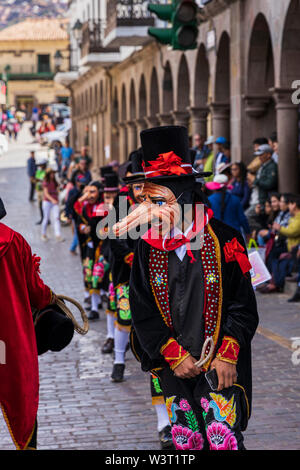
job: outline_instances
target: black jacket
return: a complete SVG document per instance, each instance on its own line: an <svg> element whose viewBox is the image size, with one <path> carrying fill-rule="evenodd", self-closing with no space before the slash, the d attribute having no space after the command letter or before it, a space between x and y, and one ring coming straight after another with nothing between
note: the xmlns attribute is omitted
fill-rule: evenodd
<svg viewBox="0 0 300 470"><path fill-rule="evenodd" d="M245 247L243 239L240 233L219 221L212 219L210 225L218 240L221 256L220 260L222 279L222 307L220 319L220 327L216 344L215 355L221 345L224 336L232 336L238 341L240 348L237 366L238 378L238 383L245 389L249 404L251 407L251 341L255 333L258 323L258 316L255 296L251 282L250 274L243 275L238 262L226 262L223 249L225 244L236 237L239 243ZM130 302L133 324L133 330L131 336L132 349L136 356L141 362L142 369L146 371L168 366L160 352L161 348L174 334L164 321L154 297L149 280L149 256L151 247L145 241L140 240L135 254L130 281ZM202 336L202 345L204 340L201 322L195 323L189 313L188 325L182 321L182 327L177 326L176 339L186 350L192 353L193 344L193 336ZM194 312L195 316L203 316L202 304ZM186 282L188 286L189 279L187 277ZM199 285L199 289L204 287Z"/></svg>

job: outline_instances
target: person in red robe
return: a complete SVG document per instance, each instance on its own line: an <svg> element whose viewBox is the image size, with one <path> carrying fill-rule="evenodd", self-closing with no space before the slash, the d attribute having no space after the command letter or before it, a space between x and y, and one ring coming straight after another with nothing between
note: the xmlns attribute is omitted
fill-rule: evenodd
<svg viewBox="0 0 300 470"><path fill-rule="evenodd" d="M1 321L0 344L0 405L11 436L18 450L23 450L36 447L36 421L39 397L39 386L38 355L32 309L40 310L56 301L55 295L48 286L44 284L39 274L39 268L40 258L32 254L31 248L22 236L4 224L0 223L0 315ZM0 221L6 213L0 198Z"/></svg>

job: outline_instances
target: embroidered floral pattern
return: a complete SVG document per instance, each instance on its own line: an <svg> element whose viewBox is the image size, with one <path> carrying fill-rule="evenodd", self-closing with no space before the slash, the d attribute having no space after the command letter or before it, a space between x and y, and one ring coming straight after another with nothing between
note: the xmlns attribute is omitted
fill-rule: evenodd
<svg viewBox="0 0 300 470"><path fill-rule="evenodd" d="M207 413L209 409L209 401L207 399L203 398L201 398L201 405L205 412Z"/></svg>
<svg viewBox="0 0 300 470"><path fill-rule="evenodd" d="M119 311L120 319L123 320L130 320L131 318L131 312L129 302L129 285L125 284L121 285L116 288L117 304Z"/></svg>
<svg viewBox="0 0 300 470"><path fill-rule="evenodd" d="M227 428L227 426L221 423L217 422L212 422L207 429L207 438L210 446L210 450L238 450L237 440L231 430Z"/></svg>
<svg viewBox="0 0 300 470"><path fill-rule="evenodd" d="M185 412L191 410L191 406L189 404L187 400L183 399L182 399L179 404L181 410Z"/></svg>
<svg viewBox="0 0 300 470"><path fill-rule="evenodd" d="M201 450L204 444L204 440L200 432L194 432L190 429L179 425L174 425L172 428L172 434L173 442L177 450Z"/></svg>

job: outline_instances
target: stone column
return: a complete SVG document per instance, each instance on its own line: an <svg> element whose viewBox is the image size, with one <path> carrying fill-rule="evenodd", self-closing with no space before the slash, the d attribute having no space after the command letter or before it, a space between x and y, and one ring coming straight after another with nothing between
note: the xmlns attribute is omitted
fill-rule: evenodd
<svg viewBox="0 0 300 470"><path fill-rule="evenodd" d="M189 110L190 115L191 119L191 123L192 133L193 139L196 134L198 134L205 137L206 140L207 136L207 118L209 110L208 107L193 107L189 108ZM195 142L193 141L194 146Z"/></svg>
<svg viewBox="0 0 300 470"><path fill-rule="evenodd" d="M122 122L118 124L119 130L119 153L120 163L124 163L126 161L127 157L127 132L126 123L124 122Z"/></svg>
<svg viewBox="0 0 300 470"><path fill-rule="evenodd" d="M160 124L160 126L167 126L172 125L174 121L172 116L169 112L169 114L165 113L167 114L157 114L158 119Z"/></svg>
<svg viewBox="0 0 300 470"><path fill-rule="evenodd" d="M155 116L147 116L146 118L145 116L146 125L147 123L147 128L151 128L156 127L160 125L159 122L158 118Z"/></svg>
<svg viewBox="0 0 300 470"><path fill-rule="evenodd" d="M141 144L140 139L140 135L141 131L146 129L147 128L147 124L145 120L145 119L140 118L135 121L136 123L137 142L137 147L140 147Z"/></svg>
<svg viewBox="0 0 300 470"><path fill-rule="evenodd" d="M274 89L272 90L276 104L277 120L277 130L279 147L278 152L279 157L278 162L279 184L279 192L299 193L299 162L298 153L299 155L298 142L299 131L298 122L298 106L292 102L292 95L295 90L287 89Z"/></svg>
<svg viewBox="0 0 300 470"><path fill-rule="evenodd" d="M186 111L174 111L173 110L172 115L174 119L174 125L183 126L188 128L189 126L189 120L190 116L188 112Z"/></svg>
<svg viewBox="0 0 300 470"><path fill-rule="evenodd" d="M126 159L127 160L130 153L137 148L137 133L135 121L128 121L126 125L127 125L128 146L127 152L128 152Z"/></svg>
<svg viewBox="0 0 300 470"><path fill-rule="evenodd" d="M229 103L211 103L212 118L213 134L215 139L219 137L224 137L230 141L230 107Z"/></svg>

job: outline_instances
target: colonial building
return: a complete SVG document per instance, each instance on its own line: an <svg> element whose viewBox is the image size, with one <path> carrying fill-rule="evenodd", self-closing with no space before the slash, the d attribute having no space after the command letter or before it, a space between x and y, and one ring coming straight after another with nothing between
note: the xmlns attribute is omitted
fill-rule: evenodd
<svg viewBox="0 0 300 470"><path fill-rule="evenodd" d="M185 52L175 51L166 46L161 46L147 35L147 28L157 21L147 11L147 2L143 0L72 1L70 7L73 12L71 23L72 31L77 40L79 73L75 80L68 83L72 93L73 115L73 142L79 148L88 139L95 167L116 159L123 162L131 151L139 145L139 132L148 127L173 123L187 126L192 137L196 132L205 135L223 136L231 140L232 160L248 163L252 158L252 142L255 137L268 136L277 129L279 141L279 170L281 191L296 192L299 188L299 105L295 99L295 81L300 79L300 0L213 0L200 10L201 19L197 49Z"/></svg>
<svg viewBox="0 0 300 470"><path fill-rule="evenodd" d="M69 23L64 19L27 19L27 20L6 28L0 31L0 70L1 78L7 82L7 104L19 106L24 104L29 112L35 105L46 105L53 102L67 102L70 94L69 90L53 80L58 69L65 71L69 69L69 37L67 29Z"/></svg>

